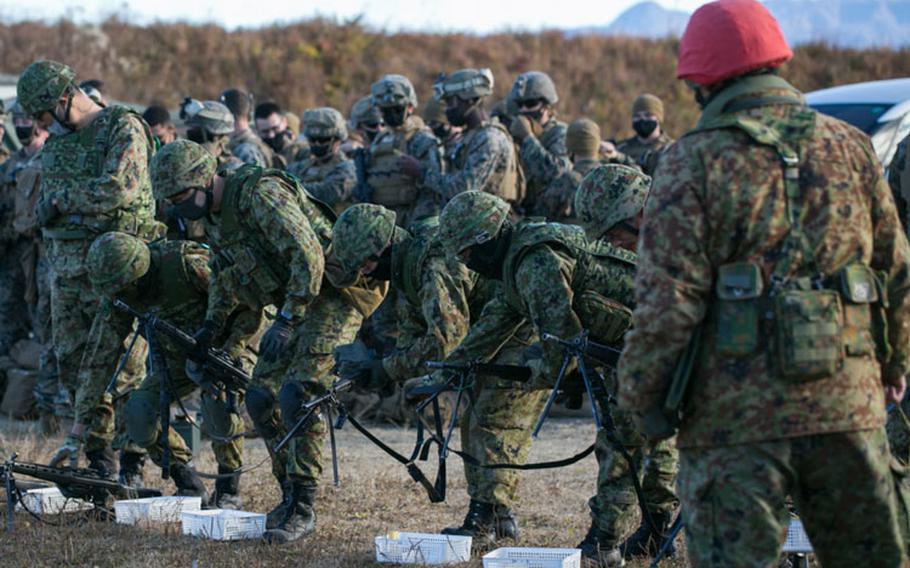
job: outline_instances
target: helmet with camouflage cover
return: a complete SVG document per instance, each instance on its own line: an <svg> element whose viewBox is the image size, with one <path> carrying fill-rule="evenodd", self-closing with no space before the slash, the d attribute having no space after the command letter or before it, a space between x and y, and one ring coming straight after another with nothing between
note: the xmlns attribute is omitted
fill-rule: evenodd
<svg viewBox="0 0 910 568"><path fill-rule="evenodd" d="M97 238L92 244L87 255L87 264L89 278L95 290L107 294L115 294L131 283L139 279L148 272L150 265L150 253L146 244L140 239L128 234L120 232L108 232Z"/></svg>
<svg viewBox="0 0 910 568"><path fill-rule="evenodd" d="M611 164L597 167L588 173L581 182L576 192L574 201L575 213L589 238L595 239L600 237L619 223L634 218L643 208L648 195L651 178L635 168L623 165Z"/></svg>
<svg viewBox="0 0 910 568"><path fill-rule="evenodd" d="M349 117L349 125L352 130L357 130L363 122L376 121L382 121L381 112L374 104L371 96L365 96L355 102L351 109Z"/></svg>
<svg viewBox="0 0 910 568"><path fill-rule="evenodd" d="M418 107L416 92L412 84L408 78L402 75L394 74L389 74L371 85L371 96L374 105L381 107L391 107L412 105L415 109Z"/></svg>
<svg viewBox="0 0 910 568"><path fill-rule="evenodd" d="M484 68L482 69L462 69L451 74L441 76L434 84L434 90L438 97L443 98L454 96L464 100L468 100L490 96L493 92L494 78L490 69Z"/></svg>
<svg viewBox="0 0 910 568"><path fill-rule="evenodd" d="M199 127L214 135L228 135L233 132L235 120L233 115L225 104L215 101L200 101L191 99L183 105L182 111L186 125Z"/></svg>
<svg viewBox="0 0 910 568"><path fill-rule="evenodd" d="M345 140L348 135L347 129L344 118L338 110L330 107L320 107L322 108L308 109L303 113L304 133L307 138L334 138L340 140Z"/></svg>
<svg viewBox="0 0 910 568"><path fill-rule="evenodd" d="M345 271L356 272L372 256L377 256L390 244L394 234L396 216L395 212L377 204L360 203L349 207L340 215L333 228L332 245L335 255Z"/></svg>
<svg viewBox="0 0 910 568"><path fill-rule="evenodd" d="M482 244L495 238L510 213L510 205L500 198L491 194L479 191L468 191L456 195L444 208L440 215L439 222L438 239L449 256L456 256L469 247Z"/></svg>
<svg viewBox="0 0 910 568"><path fill-rule="evenodd" d="M17 81L17 99L28 114L35 114L53 109L56 105L58 100L67 90L75 85L75 74L71 68L64 64L49 60L41 60L33 63L27 67Z"/></svg>
<svg viewBox="0 0 910 568"><path fill-rule="evenodd" d="M554 105L559 101L555 85L551 78L545 73L538 71L529 71L519 75L514 82L511 90L509 96L516 104L521 101L542 99L549 105Z"/></svg>
<svg viewBox="0 0 910 568"><path fill-rule="evenodd" d="M207 188L212 181L217 169L216 161L212 154L202 146L192 141L181 139L164 146L155 154L151 162L150 170L154 196L156 200L166 199L190 189Z"/></svg>
<svg viewBox="0 0 910 568"><path fill-rule="evenodd" d="M428 124L433 123L448 124L448 119L445 113L445 105L437 94L427 100L422 113L423 120Z"/></svg>

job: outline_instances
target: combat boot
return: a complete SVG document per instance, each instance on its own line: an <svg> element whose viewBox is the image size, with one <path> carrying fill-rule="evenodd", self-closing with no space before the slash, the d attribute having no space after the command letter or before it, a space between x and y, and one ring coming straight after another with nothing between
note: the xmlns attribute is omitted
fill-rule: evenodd
<svg viewBox="0 0 910 568"><path fill-rule="evenodd" d="M189 464L176 462L171 464L169 472L177 488L176 495L180 496L201 497L201 508L208 508L209 501L206 489L201 479Z"/></svg>
<svg viewBox="0 0 910 568"><path fill-rule="evenodd" d="M448 527L442 530L440 534L464 536L470 536L480 545L491 545L496 543L496 524L495 505L482 502L472 499L469 505L469 509L461 526L455 527Z"/></svg>
<svg viewBox="0 0 910 568"><path fill-rule="evenodd" d="M637 530L619 546L622 556L626 559L637 556L643 556L652 557L656 556L662 545L664 536L668 533L672 522L672 515L668 513L652 514L651 517L660 533L656 533L648 523L643 519ZM671 542L665 554L666 557L673 557L675 553L675 544Z"/></svg>
<svg viewBox="0 0 910 568"><path fill-rule="evenodd" d="M87 451L85 455L88 461L88 468L95 471L101 477L111 480L115 480L117 468L114 451L108 446L101 450Z"/></svg>
<svg viewBox="0 0 910 568"><path fill-rule="evenodd" d="M287 479L281 483L282 494L282 498L278 505L271 511L267 514L266 521L266 529L275 529L283 522L288 514L292 500L292 486L291 481Z"/></svg>
<svg viewBox="0 0 910 568"><path fill-rule="evenodd" d="M509 507L501 505L496 505L494 509L494 526L497 538L518 540L519 534L518 522L516 517Z"/></svg>
<svg viewBox="0 0 910 568"><path fill-rule="evenodd" d="M582 568L608 568L623 567L625 563L620 550L616 546L616 539L607 533L600 530L593 521L586 536L576 547L582 551Z"/></svg>
<svg viewBox="0 0 910 568"><path fill-rule="evenodd" d="M314 504L316 490L315 486L293 483L292 488L292 498L287 515L278 528L267 530L263 536L264 540L270 544L283 544L295 541L311 534L315 531L316 519Z"/></svg>
<svg viewBox="0 0 910 568"><path fill-rule="evenodd" d="M143 470L147 456L138 453L122 451L120 455L120 459L119 482L123 485L134 488L143 488Z"/></svg>
<svg viewBox="0 0 910 568"><path fill-rule="evenodd" d="M240 479L240 475L230 475L234 471L219 465L218 470L219 475L228 475L228 477L219 477L215 483L215 489L211 501L217 509L225 509L242 510L242 499L239 491Z"/></svg>

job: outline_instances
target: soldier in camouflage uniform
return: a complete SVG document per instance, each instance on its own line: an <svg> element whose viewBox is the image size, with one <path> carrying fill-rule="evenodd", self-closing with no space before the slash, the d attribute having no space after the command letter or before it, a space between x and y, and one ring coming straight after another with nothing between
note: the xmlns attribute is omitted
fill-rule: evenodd
<svg viewBox="0 0 910 568"><path fill-rule="evenodd" d="M902 400L910 367L910 248L868 136L841 121L811 110L798 91L771 71L793 57L777 23L764 6L755 0L723 0L706 4L694 13L681 40L677 75L688 82L704 109L699 123L664 154L646 208L640 241L634 321L619 367L619 405L636 415L643 433L656 440L674 431L661 407L674 370L692 373L679 430L680 462L679 489L691 563L696 566L776 566L790 519L785 498L792 496L821 566L906 566L906 518L903 471L894 469L884 430L887 404ZM692 365L675 369L689 344Z"/></svg>
<svg viewBox="0 0 910 568"><path fill-rule="evenodd" d="M617 155L611 157L611 162L626 163L637 166L647 175L652 176L656 170L660 156L674 140L661 130L664 119L664 107L662 101L654 95L645 93L637 97L633 103L632 112L632 127L636 135L620 142L616 146Z"/></svg>
<svg viewBox="0 0 910 568"><path fill-rule="evenodd" d="M207 346L227 323L228 316L240 304L257 311L272 303L281 309L260 343L260 356L253 373L254 382L246 394L246 408L270 451L298 419L301 404L329 384L335 346L352 342L363 317L342 292L322 283L325 266L324 248L329 246L334 215L331 209L310 197L292 176L282 171L246 166L224 177L216 174L214 159L203 148L189 141L178 141L160 150L152 164L152 176L156 194L174 204L179 213L186 218L206 218L211 225L217 225L216 251L205 320L195 336L197 341ZM315 531L314 497L322 470L321 450L326 426L319 419L308 424L280 453L272 453L272 471L282 487L283 501L269 514L266 540L287 543Z"/></svg>
<svg viewBox="0 0 910 568"><path fill-rule="evenodd" d="M0 164L10 157L11 153L12 153L6 143L6 124L7 114L5 104L0 100Z"/></svg>
<svg viewBox="0 0 910 568"><path fill-rule="evenodd" d="M556 222L570 222L574 221L573 205L576 191L583 177L591 171L601 165L600 156L601 135L599 126L593 120L582 118L570 124L566 134L566 147L573 166L553 182L540 197L538 201L542 210L546 212L547 219Z"/></svg>
<svg viewBox="0 0 910 568"><path fill-rule="evenodd" d="M478 317L483 307L498 291L498 283L480 277L446 254L437 238L437 217L427 218L405 230L395 226L394 212L376 205L357 204L341 215L333 231L333 250L347 273L363 272L379 279L389 280L396 291L399 333L394 350L382 356L349 349L340 350L336 355L342 378L352 378L368 390L379 390L423 374L423 361L445 359L467 334L470 322ZM539 397L515 390L514 384L492 377L483 377L476 387L472 401L461 422L462 449L484 461L495 463L518 463L526 458L528 419L534 416L521 405L530 401L538 408ZM495 542L497 538L518 538L518 523L511 510L517 493L519 477L516 470L484 469L464 463L471 505L462 526L446 529L443 533L473 536L479 542ZM508 342L492 347L488 357L499 363L517 363L523 350L531 343L532 330L526 324L519 327Z"/></svg>
<svg viewBox="0 0 910 568"><path fill-rule="evenodd" d="M374 139L369 148L363 167L363 184L359 183L354 193L355 201L377 203L395 211L397 223L404 227L421 218L436 215L439 209L439 203L436 195L421 188L414 178L405 174L399 167L398 158L403 155L414 156L428 172L441 172L442 157L436 138L420 117L414 114L418 106L416 93L410 81L402 75L387 75L372 85L371 94L373 103L381 112L386 129Z"/></svg>
<svg viewBox="0 0 910 568"><path fill-rule="evenodd" d="M234 130L227 145L231 154L246 164L262 167L282 167L281 158L250 128L250 119L253 109L253 96L239 89L229 89L221 93L220 102L229 108L234 118Z"/></svg>
<svg viewBox="0 0 910 568"><path fill-rule="evenodd" d="M452 168L444 174L419 165L416 159L404 155L398 162L403 172L416 178L421 186L435 193L444 204L456 195L466 191L481 191L496 195L516 206L521 202L521 189L515 148L505 128L497 122L489 120L483 106L485 98L492 94L493 77L489 69L463 69L440 79L434 87L446 104L446 114L451 124L466 127L453 153Z"/></svg>
<svg viewBox="0 0 910 568"><path fill-rule="evenodd" d="M274 102L265 102L256 106L254 116L257 132L262 140L272 149L275 157L272 167L286 169L289 164L305 160L309 155L309 147L306 139L298 139L299 125L299 120L296 121L298 125L297 131L290 127L290 121L286 113Z"/></svg>
<svg viewBox="0 0 910 568"><path fill-rule="evenodd" d="M357 182L354 163L341 151L341 143L347 139L348 134L344 119L340 112L332 108L325 107L304 111L304 133L309 143L310 153L306 159L289 165L288 171L299 178L308 192L318 199L332 206L336 212L340 213L350 204L352 191Z"/></svg>
<svg viewBox="0 0 910 568"><path fill-rule="evenodd" d="M383 132L385 128L380 110L373 103L372 96L366 96L356 101L352 107L349 115L348 130L348 138L342 145L341 149L347 155L353 158L356 152L361 151L368 147L377 136Z"/></svg>
<svg viewBox="0 0 910 568"><path fill-rule="evenodd" d="M85 261L89 246L96 236L109 230L120 230L141 238L154 238L161 231L154 219L154 204L148 172L148 163L152 149L152 139L147 126L137 114L124 107L112 106L102 109L75 86L75 75L69 67L53 61L39 61L29 66L19 78L17 86L18 103L43 126L55 124L63 133L51 137L43 148L41 195L36 210L38 224L42 229L52 270L51 303L53 339L61 382L73 393L82 382L98 376L111 377L122 352L124 337L107 336L97 339L98 365L92 368L80 367L90 326L99 304L88 277ZM114 411L110 394L99 398L77 398L75 402L75 423L67 441L54 456L52 464L75 457L82 441L91 466L107 476L114 472L113 452L110 447L114 431ZM142 348L133 350L126 373L120 375L118 390L141 376L144 354ZM142 461L135 453L127 461L134 465Z"/></svg>
<svg viewBox="0 0 910 568"><path fill-rule="evenodd" d="M527 181L527 190L521 208L527 214L545 216L549 213L538 202L540 195L558 178L571 168L565 144L567 125L556 118L554 106L559 100L554 83L547 74L537 71L531 71L518 75L508 96L516 105L518 112L511 122L509 130L520 149L521 166Z"/></svg>
<svg viewBox="0 0 910 568"><path fill-rule="evenodd" d="M630 475L639 475L646 506L654 526L644 518L639 527L619 548L623 558L645 555L653 556L657 551L679 505L674 488L679 461L674 439L650 443L635 429L632 416L616 408L613 413L618 429L619 439L635 462L638 470L632 473L626 460L609 442L604 431L599 432L595 448L599 464L597 494L588 501L592 516L591 531L582 548L588 558L600 557L602 565L617 565L616 546L621 536L627 533L638 508L635 490ZM627 252L635 252L644 204L647 198L650 179L637 168L620 165L601 165L592 170L583 178L574 195L574 210L590 242L602 241ZM611 384L609 390L615 393L615 384Z"/></svg>
<svg viewBox="0 0 910 568"><path fill-rule="evenodd" d="M103 299L90 336L100 335L105 327L131 328L131 318L116 311L111 304L112 298L118 298L140 312L155 311L157 316L182 329L196 329L204 319L207 305L210 251L193 241L155 241L149 245L125 233L109 232L96 239L89 251L87 261L93 286ZM241 504L239 492L239 473L234 475L242 466L244 422L236 409L243 392L219 393L206 378L204 368L188 359L187 355L165 337L158 337L168 371L171 396L183 398L202 386L201 403L204 433L211 438L219 475L211 501L216 508L239 508ZM137 390L132 393L124 408L126 426L130 439L147 450L154 461L161 466L164 449L161 444L161 425L159 420L161 376L155 373L145 378ZM250 372L256 361L255 348L264 319L259 311L239 310L232 317L232 328L214 343ZM193 454L179 434L172 427L167 435L171 456L169 472L178 488L178 494L202 497L204 503L208 501L204 485L192 468ZM94 387L104 390L106 378L102 377Z"/></svg>
<svg viewBox="0 0 910 568"><path fill-rule="evenodd" d="M442 171L450 171L454 168L455 154L462 136L463 126L454 126L450 124L445 112L446 104L438 94L435 94L427 100L422 113L423 120L433 132L437 139L444 159Z"/></svg>

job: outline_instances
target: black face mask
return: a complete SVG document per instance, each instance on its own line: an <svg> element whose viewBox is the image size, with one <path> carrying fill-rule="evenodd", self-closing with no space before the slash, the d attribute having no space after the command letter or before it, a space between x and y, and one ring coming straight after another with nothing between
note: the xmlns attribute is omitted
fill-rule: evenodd
<svg viewBox="0 0 910 568"><path fill-rule="evenodd" d="M537 109L539 110L524 112L526 111L521 111L520 115L524 116L530 120L538 123L541 121L543 113L543 109Z"/></svg>
<svg viewBox="0 0 910 568"><path fill-rule="evenodd" d="M501 281L504 260L511 241L512 227L510 221L505 221L497 237L479 245L472 246L470 258L466 264L468 268L484 277Z"/></svg>
<svg viewBox="0 0 910 568"><path fill-rule="evenodd" d="M392 265L392 247L388 246L382 253L374 270L368 274L369 277L383 281L391 281Z"/></svg>
<svg viewBox="0 0 910 568"><path fill-rule="evenodd" d="M331 148L332 144L310 144L310 150L313 156L317 158L323 158L329 155Z"/></svg>
<svg viewBox="0 0 910 568"><path fill-rule="evenodd" d="M31 141L33 137L35 129L34 125L27 127L15 126L15 132L17 137L21 144L28 145Z"/></svg>
<svg viewBox="0 0 910 568"><path fill-rule="evenodd" d="M270 138L263 138L264 142L275 151L280 153L290 144L293 134L289 129L281 132Z"/></svg>
<svg viewBox="0 0 910 568"><path fill-rule="evenodd" d="M440 140L444 140L448 138L451 132L451 126L447 124L440 123L431 128L435 136Z"/></svg>
<svg viewBox="0 0 910 568"><path fill-rule="evenodd" d="M710 97L705 94L702 88L694 88L694 98L700 109L704 109L710 101Z"/></svg>
<svg viewBox="0 0 910 568"><path fill-rule="evenodd" d="M451 126L460 127L465 125L467 121L467 118L464 112L458 107L448 107L444 110L448 121Z"/></svg>
<svg viewBox="0 0 910 568"><path fill-rule="evenodd" d="M175 213L182 218L189 220L197 220L202 218L207 215L211 208L213 200L213 192L211 187L204 189L205 195L205 200L204 205L200 206L196 204L196 193L201 190L196 189L192 197L172 206Z"/></svg>
<svg viewBox="0 0 910 568"><path fill-rule="evenodd" d="M649 137L654 132L658 126L658 121L655 119L639 119L633 121L632 125L634 130L639 137L645 139Z"/></svg>
<svg viewBox="0 0 910 568"><path fill-rule="evenodd" d="M396 128L404 125L406 119L407 107L401 106L395 106L393 107L385 107L381 108L382 117L384 122L392 128Z"/></svg>

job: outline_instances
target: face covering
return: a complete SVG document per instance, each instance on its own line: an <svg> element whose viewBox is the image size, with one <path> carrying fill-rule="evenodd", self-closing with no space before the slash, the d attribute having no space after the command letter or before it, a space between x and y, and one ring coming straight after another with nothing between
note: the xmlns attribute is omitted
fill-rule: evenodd
<svg viewBox="0 0 910 568"><path fill-rule="evenodd" d="M541 121L543 113L543 108L537 110L526 112L522 110L520 114L524 116L530 120L538 123Z"/></svg>
<svg viewBox="0 0 910 568"><path fill-rule="evenodd" d="M26 127L20 126L15 126L15 132L17 137L21 144L27 145L31 142L35 129L34 125Z"/></svg>
<svg viewBox="0 0 910 568"><path fill-rule="evenodd" d="M199 191L197 188L192 197L172 206L175 213L184 219L193 220L197 220L202 218L210 211L213 200L213 195L211 187L204 190L204 204L200 205L197 203Z"/></svg>
<svg viewBox="0 0 910 568"><path fill-rule="evenodd" d="M275 151L280 153L287 147L291 140L292 134L289 129L281 132L270 138L263 138L264 142Z"/></svg>
<svg viewBox="0 0 910 568"><path fill-rule="evenodd" d="M318 144L320 145L310 144L310 150L313 156L317 158L323 158L329 155L331 148L331 144Z"/></svg>
<svg viewBox="0 0 910 568"><path fill-rule="evenodd" d="M507 221L503 225L497 237L479 245L472 247L471 254L466 266L471 270L487 278L501 280L504 260L510 243L512 230L511 224Z"/></svg>
<svg viewBox="0 0 910 568"><path fill-rule="evenodd" d="M405 123L407 108L402 106L397 106L393 107L384 107L380 109L385 123L391 127L396 128L401 126Z"/></svg>
<svg viewBox="0 0 910 568"><path fill-rule="evenodd" d="M439 123L432 128L433 133L439 140L444 140L449 137L451 130L451 126L447 124Z"/></svg>
<svg viewBox="0 0 910 568"><path fill-rule="evenodd" d="M634 130L639 137L645 139L649 137L654 132L658 126L658 121L655 119L639 119L633 121L632 125Z"/></svg>
<svg viewBox="0 0 910 568"><path fill-rule="evenodd" d="M466 125L466 117L460 108L456 107L446 107L445 112L448 122L453 126L458 127Z"/></svg>
<svg viewBox="0 0 910 568"><path fill-rule="evenodd" d="M392 251L392 247L388 246L379 257L378 262L375 268L368 276L382 281L387 281L391 280Z"/></svg>

